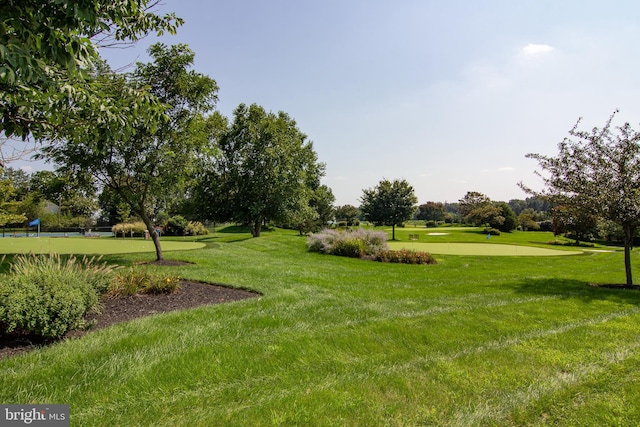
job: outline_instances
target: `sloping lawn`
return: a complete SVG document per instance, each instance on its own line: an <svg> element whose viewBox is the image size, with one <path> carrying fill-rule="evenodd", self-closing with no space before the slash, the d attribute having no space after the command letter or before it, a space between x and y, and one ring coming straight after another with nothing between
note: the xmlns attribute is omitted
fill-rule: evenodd
<svg viewBox="0 0 640 427"><path fill-rule="evenodd" d="M156 252L152 240L145 240L141 238L127 239L108 237L93 238L73 237L66 238L52 237L6 237L0 239L0 254L33 253L45 254L49 253L70 254L115 254L145 252ZM189 250L203 248L205 244L192 241L181 241L166 239L161 239L161 246L164 251Z"/></svg>
<svg viewBox="0 0 640 427"><path fill-rule="evenodd" d="M567 425L571 426L636 425L640 424L640 291L591 287L589 282L616 283L625 281L621 253L599 253L562 257L502 257L438 256L438 265L422 266L384 264L306 252L305 239L288 232L277 232L227 243L212 238L204 249L181 252L179 258L196 264L172 269L184 278L227 284L261 291L260 298L149 317L119 325L0 362L0 401L6 403L70 403L72 425L237 426L289 425L415 426L420 425L473 426ZM146 259L144 254L131 254L129 263Z"/></svg>

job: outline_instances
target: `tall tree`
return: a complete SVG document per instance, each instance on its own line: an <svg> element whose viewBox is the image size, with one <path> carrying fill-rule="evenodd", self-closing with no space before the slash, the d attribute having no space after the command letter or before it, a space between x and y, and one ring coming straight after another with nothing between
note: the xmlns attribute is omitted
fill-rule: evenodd
<svg viewBox="0 0 640 427"><path fill-rule="evenodd" d="M129 104L129 113L125 126L115 128L110 121L96 123L80 129L67 142L46 148L45 154L55 160L62 168L75 174L88 173L102 186L110 187L145 224L155 244L157 260L163 260L162 251L152 218L152 208L156 198L181 186L195 159L200 153L205 141L190 136L190 126L215 105L217 88L215 81L209 77L189 70L193 62L194 54L185 44L169 47L162 44L155 44L148 50L154 62L146 64L139 63L134 73L130 75L105 74L99 77L109 80L109 92L103 96L109 101L120 104L122 109ZM163 120L157 120L152 110L142 109L131 97L138 97L138 91L129 91L130 87L144 87L149 87L149 97L158 100L164 108Z"/></svg>
<svg viewBox="0 0 640 427"><path fill-rule="evenodd" d="M241 104L235 109L233 121L226 132L219 137L220 154L213 158L208 171L201 181L199 193L210 207L210 219L239 221L250 225L253 237L260 237L262 224L267 220L286 222L292 210L308 204L311 198L309 190L318 185L320 179L324 174L324 164L319 163L312 144L298 128L296 122L284 112L272 113L255 104L248 106Z"/></svg>
<svg viewBox="0 0 640 427"><path fill-rule="evenodd" d="M430 201L425 204L420 205L418 208L417 219L428 221L443 221L445 217L445 205L440 202L436 202Z"/></svg>
<svg viewBox="0 0 640 427"><path fill-rule="evenodd" d="M80 124L86 123L86 117L76 114L78 105L101 105L102 91L93 81L89 71L98 57L98 46L115 42L132 42L153 31L160 34L166 31L173 33L182 22L172 14L160 16L150 11L158 1L142 0L61 0L53 1L31 0L5 0L0 3L0 132L8 137L14 135L24 139L33 134L37 139L63 137L66 130ZM111 110L119 121L126 117L126 111ZM129 100L136 104L144 102L144 98ZM103 105L103 111L109 108Z"/></svg>
<svg viewBox="0 0 640 427"><path fill-rule="evenodd" d="M615 111L601 128L594 127L590 132L579 130L580 119L570 131L568 136L558 146L558 154L553 156L531 153L526 157L537 160L542 173L538 172L546 187L541 191L535 191L520 183L521 187L531 194L546 198L556 205L563 205L581 211L587 210L604 219L609 220L621 226L624 234L624 260L627 286L633 286L631 262L631 252L634 236L640 224L640 133L632 129L629 122L617 127L612 126Z"/></svg>
<svg viewBox="0 0 640 427"><path fill-rule="evenodd" d="M406 180L395 180L392 182L384 178L374 189L364 189L360 209L366 219L377 225L383 225L392 226L392 240L395 240L395 227L410 219L416 211L416 205L418 201L413 188Z"/></svg>

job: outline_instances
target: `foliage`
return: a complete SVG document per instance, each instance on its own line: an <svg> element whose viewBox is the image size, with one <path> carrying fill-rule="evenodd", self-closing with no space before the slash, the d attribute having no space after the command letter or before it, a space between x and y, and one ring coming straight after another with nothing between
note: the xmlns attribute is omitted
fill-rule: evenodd
<svg viewBox="0 0 640 427"><path fill-rule="evenodd" d="M128 223L121 223L117 224L112 227L112 231L115 235L117 237L121 235L128 237L132 235L139 236L144 235L145 230L147 230L146 226L143 222L139 221L138 222Z"/></svg>
<svg viewBox="0 0 640 427"><path fill-rule="evenodd" d="M107 297L118 297L135 295L140 293L149 294L155 294L172 293L179 289L179 284L180 280L174 276L160 275L151 273L145 270L133 268L122 270L118 270L112 280L106 293Z"/></svg>
<svg viewBox="0 0 640 427"><path fill-rule="evenodd" d="M576 218L593 217L611 221L621 226L624 234L626 285L632 286L631 250L634 236L640 224L640 133L632 129L629 123L613 128L612 123L615 113L610 116L603 128L594 127L590 132L578 130L580 119L569 132L569 136L559 144L557 157L531 153L526 156L538 161L539 167L546 175L537 172L542 178L546 188L540 193L520 184L525 191L547 199L555 206L564 206L567 216Z"/></svg>
<svg viewBox="0 0 640 427"><path fill-rule="evenodd" d="M337 255L355 257L362 257L368 255L375 255L380 252L388 249L386 244L387 236L385 232L363 229L361 228L353 232L347 231L341 231L330 229L325 229L318 233L311 235L307 240L307 246L309 251Z"/></svg>
<svg viewBox="0 0 640 427"><path fill-rule="evenodd" d="M127 122L127 109L122 110L104 102L101 85L95 83L87 71L98 58L98 47L121 42L133 42L151 32L161 34L166 31L173 33L182 22L171 13L161 17L148 10L158 2L146 0L128 1L82 0L64 0L44 2L40 0L9 0L0 3L0 118L0 131L7 136L15 135L25 139L31 134L38 139L63 135L77 125L84 126L92 121L80 111L89 106L95 110L102 109L103 119L108 118L115 123ZM132 105L138 106L145 102L144 98L134 99Z"/></svg>
<svg viewBox="0 0 640 427"><path fill-rule="evenodd" d="M346 226L359 225L359 218L361 214L360 210L356 207L348 204L346 205L336 207L335 212L335 219L338 221L344 221Z"/></svg>
<svg viewBox="0 0 640 427"><path fill-rule="evenodd" d="M64 142L45 148L45 154L63 166L63 170L76 175L80 171L90 175L103 186L112 189L145 224L155 245L157 260L162 259L162 251L150 212L156 201L183 188L187 175L192 174L196 159L208 141L198 133L191 134L192 126L200 125L203 114L212 109L216 101L217 84L209 77L189 70L194 60L194 54L185 44L169 47L159 43L151 46L149 52L153 62L146 64L138 63L134 72L127 75L116 75L105 69L96 78L103 80L108 90L104 97L111 102L117 103L123 108L129 105L128 126L114 126L112 122L98 120L90 125L79 129ZM152 111L139 107L136 100L131 99L140 95L131 88L148 88L148 97L163 104L163 120L158 119Z"/></svg>
<svg viewBox="0 0 640 427"><path fill-rule="evenodd" d="M174 215L168 219L166 227L163 234L170 235L179 236L187 234L186 230L188 226L188 222L183 216L179 215Z"/></svg>
<svg viewBox="0 0 640 427"><path fill-rule="evenodd" d="M387 225L392 226L392 240L395 240L395 226L399 225L411 218L416 210L415 205L418 201L413 188L406 180L395 180L392 182L384 178L374 189L364 189L360 209L366 220L370 221L377 225Z"/></svg>
<svg viewBox="0 0 640 427"><path fill-rule="evenodd" d="M0 281L0 325L2 333L31 334L47 338L59 338L67 332L84 326L84 316L89 312L99 310L98 295L107 289L112 268L95 258L79 260L73 257L64 260L58 255L41 256L35 255L20 255L15 257L10 268L10 274Z"/></svg>
<svg viewBox="0 0 640 427"><path fill-rule="evenodd" d="M437 264L437 260L429 253L420 251L402 249L396 251L392 250L384 251L378 253L375 258L376 261L392 263L415 264Z"/></svg>
<svg viewBox="0 0 640 427"><path fill-rule="evenodd" d="M525 209L521 211L517 218L518 224L521 230L526 231L530 230L532 231L536 231L540 230L540 225L535 219L535 213L533 209L529 208L525 208Z"/></svg>
<svg viewBox="0 0 640 427"><path fill-rule="evenodd" d="M214 138L219 140L220 155L210 157L196 190L204 205L214 209L205 211L209 219L220 221L236 221L250 225L253 237L258 237L264 221L286 222L297 208L310 202L312 198L311 192L318 188L320 179L324 174L324 164L319 163L311 141L299 130L295 121L285 112L272 113L255 104L248 106L241 104L235 109L233 122L223 131L216 127ZM303 221L307 221L310 216L305 214Z"/></svg>
<svg viewBox="0 0 640 427"><path fill-rule="evenodd" d="M201 235L207 235L209 232L207 228L201 222L195 221L189 221L185 229L186 234L194 236Z"/></svg>
<svg viewBox="0 0 640 427"><path fill-rule="evenodd" d="M440 202L436 202L430 201L425 204L418 206L418 212L416 218L421 220L438 222L439 221L444 221L445 217L445 205Z"/></svg>

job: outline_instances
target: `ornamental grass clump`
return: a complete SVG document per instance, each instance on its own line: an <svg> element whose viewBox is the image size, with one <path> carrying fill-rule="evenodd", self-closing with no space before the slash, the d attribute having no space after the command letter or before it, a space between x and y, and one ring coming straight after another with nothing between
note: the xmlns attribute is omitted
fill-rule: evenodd
<svg viewBox="0 0 640 427"><path fill-rule="evenodd" d="M114 276L107 292L107 297L118 297L129 296L139 294L164 294L172 293L179 289L179 285L180 279L176 277L153 274L146 271L133 268L129 268L131 269L118 271Z"/></svg>
<svg viewBox="0 0 640 427"><path fill-rule="evenodd" d="M46 256L32 255L18 255L14 259L9 272L0 282L0 334L31 335L47 338L59 338L69 331L85 327L84 318L87 313L99 311L99 295L107 289L110 279L112 268L101 262L99 258L88 258L84 257L80 260L74 257L64 259L56 254Z"/></svg>
<svg viewBox="0 0 640 427"><path fill-rule="evenodd" d="M361 258L359 257L374 256L380 252L388 249L386 242L387 236L385 232L360 229L353 231L341 231L326 229L314 234L308 238L307 245L309 251L319 252L328 254Z"/></svg>

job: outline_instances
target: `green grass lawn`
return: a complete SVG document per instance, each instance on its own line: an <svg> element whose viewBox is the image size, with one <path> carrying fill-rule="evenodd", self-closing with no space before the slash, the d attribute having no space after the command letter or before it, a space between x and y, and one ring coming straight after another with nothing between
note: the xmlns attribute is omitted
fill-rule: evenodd
<svg viewBox="0 0 640 427"><path fill-rule="evenodd" d="M264 293L260 298L149 317L119 325L0 362L0 403L70 403L72 425L167 426L266 426L273 425L336 426L525 426L544 425L577 426L640 425L640 291L590 287L588 282L624 283L623 255L618 251L559 257L502 257L438 255L439 265L391 265L306 252L305 240L292 232L264 232L260 239L218 234L205 238L206 248L167 254L196 264L172 269L182 277L250 288ZM531 245L543 246L548 236L522 232L503 239L504 243L538 242ZM148 258L148 254L106 256L108 260L131 263ZM448 238L463 242L462 236L450 234ZM640 262L634 252L634 268Z"/></svg>
<svg viewBox="0 0 640 427"><path fill-rule="evenodd" d="M38 253L81 254L115 254L145 252L156 252L152 240L145 240L141 238L127 239L108 237L95 238L73 237L68 238L48 237L6 237L0 239L0 254ZM162 239L161 244L163 251L191 250L205 247L205 244L192 241L186 241Z"/></svg>

